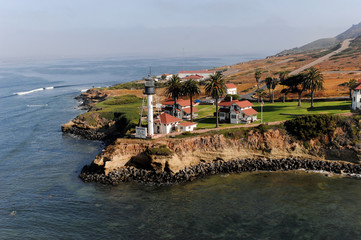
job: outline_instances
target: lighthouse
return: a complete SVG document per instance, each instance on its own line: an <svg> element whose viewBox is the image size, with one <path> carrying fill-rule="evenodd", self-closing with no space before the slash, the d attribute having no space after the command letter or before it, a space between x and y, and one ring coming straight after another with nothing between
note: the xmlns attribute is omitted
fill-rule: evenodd
<svg viewBox="0 0 361 240"><path fill-rule="evenodd" d="M155 81L149 75L148 78L145 79L145 89L144 94L148 95L147 96L147 113L148 131L148 136L151 137L154 135L154 130L153 111L153 96L155 93Z"/></svg>

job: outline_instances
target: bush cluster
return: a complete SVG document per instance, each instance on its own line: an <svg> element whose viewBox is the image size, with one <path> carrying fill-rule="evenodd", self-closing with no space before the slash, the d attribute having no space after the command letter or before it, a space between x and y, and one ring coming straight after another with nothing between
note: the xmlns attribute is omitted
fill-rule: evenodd
<svg viewBox="0 0 361 240"><path fill-rule="evenodd" d="M287 131L301 140L309 140L321 136L328 134L332 134L336 127L338 120L338 116L326 115L307 115L305 116L300 116L295 119L286 121L284 124Z"/></svg>

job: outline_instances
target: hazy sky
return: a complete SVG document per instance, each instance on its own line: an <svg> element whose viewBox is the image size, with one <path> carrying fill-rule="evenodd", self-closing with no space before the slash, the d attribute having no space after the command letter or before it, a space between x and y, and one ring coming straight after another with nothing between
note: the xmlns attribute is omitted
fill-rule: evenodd
<svg viewBox="0 0 361 240"><path fill-rule="evenodd" d="M0 0L0 58L14 57L18 58L41 57L112 56L162 56L181 57L183 52L187 56L212 56L232 54L257 54L272 55L282 50L302 45L319 38L335 36L361 21L361 0L209 0L21 0Z"/></svg>

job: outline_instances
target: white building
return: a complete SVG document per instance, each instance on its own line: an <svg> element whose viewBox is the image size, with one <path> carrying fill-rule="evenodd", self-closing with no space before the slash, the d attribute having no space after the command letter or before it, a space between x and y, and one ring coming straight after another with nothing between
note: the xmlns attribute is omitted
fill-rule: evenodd
<svg viewBox="0 0 361 240"><path fill-rule="evenodd" d="M193 122L183 122L179 123L177 127L179 132L193 131L197 126L197 124Z"/></svg>
<svg viewBox="0 0 361 240"><path fill-rule="evenodd" d="M243 101L233 100L235 101L223 101L219 103L220 108L219 111L219 121L221 122L225 122L234 124L243 123L250 123L256 121L257 121L257 114L259 113L252 108L253 104L247 100Z"/></svg>
<svg viewBox="0 0 361 240"><path fill-rule="evenodd" d="M226 94L232 95L236 95L237 93L237 86L235 84L231 83L227 84L225 84L227 88Z"/></svg>
<svg viewBox="0 0 361 240"><path fill-rule="evenodd" d="M203 77L204 79L209 78L209 76L214 74L217 72L214 70L200 70L196 71L180 71L178 74L178 75L180 78L184 78L188 76L194 75L198 75Z"/></svg>
<svg viewBox="0 0 361 240"><path fill-rule="evenodd" d="M197 126L197 124L192 122L182 122L182 119L180 119L166 113L162 113L159 117L159 118L154 121L154 132L158 134L168 134L174 132L178 132L193 131Z"/></svg>
<svg viewBox="0 0 361 240"><path fill-rule="evenodd" d="M359 82L358 85L354 88L352 98L352 109L355 110L360 110L361 108L361 79L359 79L358 82Z"/></svg>
<svg viewBox="0 0 361 240"><path fill-rule="evenodd" d="M176 107L177 113L176 117L187 120L190 120L191 118L191 104L190 100L177 99L177 105ZM168 100L164 102L163 103L162 111L166 112L164 113L172 114L174 102L173 100ZM198 104L193 104L193 118L197 118L199 110L194 107L194 106Z"/></svg>

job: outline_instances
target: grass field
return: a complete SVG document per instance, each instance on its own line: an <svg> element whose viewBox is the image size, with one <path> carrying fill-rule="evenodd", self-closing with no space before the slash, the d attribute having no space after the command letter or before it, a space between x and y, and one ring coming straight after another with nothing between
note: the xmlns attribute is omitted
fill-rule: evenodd
<svg viewBox="0 0 361 240"><path fill-rule="evenodd" d="M115 113L122 113L125 118L128 119L130 124L137 124L139 120L139 110L142 105L142 99L137 98L136 96L130 95L118 96L120 97L111 98L105 101L98 103L95 107L102 108L94 113L98 113L100 118L105 118L111 120L115 119ZM94 112L91 111L83 114L82 115L86 117L88 114L90 118Z"/></svg>
<svg viewBox="0 0 361 240"><path fill-rule="evenodd" d="M269 103L265 103L263 107L263 122L270 122L286 120L295 118L295 115L282 115L285 114L328 114L349 113L350 111L351 101L337 101L335 102L315 102L313 110L310 107L311 103L307 102L302 102L302 106L300 107L297 106L297 102L292 102L280 103L278 102L273 104ZM199 110L199 116L196 121L198 124L198 128L214 128L216 123L216 118L212 116L215 111L215 106L207 105L200 105L195 107ZM254 109L259 112L258 115L258 119L261 119L261 108L260 104L254 103ZM220 124L220 127L231 126L235 124Z"/></svg>

